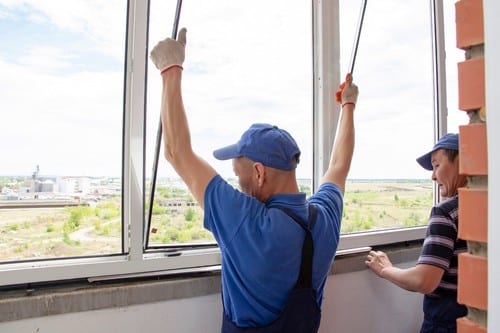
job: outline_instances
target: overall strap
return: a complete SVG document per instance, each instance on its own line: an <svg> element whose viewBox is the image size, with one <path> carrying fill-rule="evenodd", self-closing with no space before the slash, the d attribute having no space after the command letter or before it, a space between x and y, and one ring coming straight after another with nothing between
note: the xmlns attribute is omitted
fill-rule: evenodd
<svg viewBox="0 0 500 333"><path fill-rule="evenodd" d="M304 242L302 248L302 254L300 272L294 289L312 288L312 263L313 259L314 247L311 231L314 226L316 221L317 211L317 207L311 203L309 206L309 211L308 224L306 225L300 217L289 209L285 207L279 207L277 206L272 208L277 208L283 211L305 230L306 234Z"/></svg>

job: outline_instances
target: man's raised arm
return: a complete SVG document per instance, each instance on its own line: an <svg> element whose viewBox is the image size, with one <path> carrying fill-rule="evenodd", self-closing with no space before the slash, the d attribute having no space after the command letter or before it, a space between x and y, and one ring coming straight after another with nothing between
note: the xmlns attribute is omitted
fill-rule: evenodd
<svg viewBox="0 0 500 333"><path fill-rule="evenodd" d="M173 167L186 184L199 204L203 207L205 190L210 180L216 175L216 171L204 160L193 152L189 127L182 98L181 83L185 55L186 35L186 29L182 28L179 32L177 40L169 38L159 42L151 52L150 58L161 72L163 86L162 93L161 115L164 145L164 154L166 159Z"/></svg>
<svg viewBox="0 0 500 333"><path fill-rule="evenodd" d="M347 176L349 171L354 150L355 139L354 118L354 110L356 105L358 94L358 87L352 83L352 77L347 75L346 80L339 88L336 94L337 100L342 106L340 121L338 126L338 130L332 150L329 166L323 177L322 182L328 182L335 183L344 193Z"/></svg>

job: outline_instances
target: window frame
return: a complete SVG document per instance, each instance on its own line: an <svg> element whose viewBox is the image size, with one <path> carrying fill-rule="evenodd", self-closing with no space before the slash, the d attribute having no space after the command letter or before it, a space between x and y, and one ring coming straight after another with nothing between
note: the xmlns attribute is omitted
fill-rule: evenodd
<svg viewBox="0 0 500 333"><path fill-rule="evenodd" d="M63 280L84 279L91 281L136 276L174 274L197 271L220 270L221 259L218 247L207 249L186 249L173 252L165 251L145 252L145 201L148 194L145 188L145 131L146 85L148 60L148 40L149 0L129 0L127 12L125 78L124 91L122 193L123 245L124 254L97 256L82 258L67 258L0 264L0 286L15 285ZM331 91L340 84L341 73L339 59L339 27L339 0L312 1L313 67L313 189L317 189L321 176L327 168L340 111L331 99ZM446 132L446 78L444 74L444 29L442 1L430 0L434 35L433 44L434 87L435 139ZM342 235L338 251L356 248L423 239L426 226L402 229L384 230ZM330 111L337 108L337 112Z"/></svg>
<svg viewBox="0 0 500 333"><path fill-rule="evenodd" d="M313 188L317 189L322 176L328 167L329 159L337 128L340 111L339 105L332 100L331 93L340 83L341 74L339 37L340 33L339 20L339 0L332 0L313 5L313 42L314 65L313 114L313 141L314 145ZM446 132L447 113L444 30L443 5L442 0L429 0L431 29L434 103L434 142ZM425 237L426 226L371 231L341 235L338 250L362 249L364 251L368 247L400 242L420 240ZM433 192L434 203L439 202L439 191L434 183ZM337 41L331 44L326 41Z"/></svg>
<svg viewBox="0 0 500 333"><path fill-rule="evenodd" d="M78 258L62 258L0 264L0 286L14 285L62 280L109 278L117 276L139 275L149 273L162 274L166 272L178 273L184 269L191 270L197 267L213 267L217 269L220 264L220 253L218 249L152 253L145 253L143 241L144 237L145 178L145 151L144 147L145 135L145 112L147 67L149 58L147 47L140 47L147 46L149 5L149 0L128 0L127 13L124 93L122 189L122 221L123 225L122 242L123 254L95 256Z"/></svg>

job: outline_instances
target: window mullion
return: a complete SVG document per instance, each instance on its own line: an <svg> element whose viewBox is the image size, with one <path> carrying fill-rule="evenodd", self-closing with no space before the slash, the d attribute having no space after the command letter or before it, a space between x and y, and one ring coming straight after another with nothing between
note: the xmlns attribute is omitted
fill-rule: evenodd
<svg viewBox="0 0 500 333"><path fill-rule="evenodd" d="M430 0L431 31L432 49L432 56L434 92L433 96L434 98L433 108L434 114L434 143L443 135L447 133L447 114L448 110L447 105L446 82L446 60L444 28L443 5L442 0ZM440 201L438 187L434 183L434 204L436 204Z"/></svg>
<svg viewBox="0 0 500 333"><path fill-rule="evenodd" d="M124 148L123 189L124 248L129 254L131 260L142 260L143 252L144 218L144 142L145 138L144 131L145 114L147 53L148 13L148 0L131 0L129 4L128 25L126 70Z"/></svg>
<svg viewBox="0 0 500 333"><path fill-rule="evenodd" d="M317 189L321 178L328 167L330 158L331 150L335 136L340 111L332 98L331 90L339 85L340 71L339 19L339 4L338 0L328 0L330 1L313 2L313 84L313 149L314 153L313 164L313 192ZM335 108L337 112L332 112Z"/></svg>

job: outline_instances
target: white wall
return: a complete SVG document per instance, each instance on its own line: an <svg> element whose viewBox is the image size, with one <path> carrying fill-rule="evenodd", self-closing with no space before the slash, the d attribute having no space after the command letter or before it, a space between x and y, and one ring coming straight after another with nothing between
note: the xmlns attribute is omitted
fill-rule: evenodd
<svg viewBox="0 0 500 333"><path fill-rule="evenodd" d="M370 271L366 270L358 272L335 275L330 277L326 286L323 307L323 315L319 333L355 333L359 332L374 333L407 333L418 332L423 318L422 307L423 295L416 293L412 293L399 288L387 281L377 277ZM400 267L408 267L408 265L396 265Z"/></svg>
<svg viewBox="0 0 500 333"><path fill-rule="evenodd" d="M35 318L12 322L0 323L0 333L61 333L65 332L78 333L115 333L160 332L193 333L220 332L221 315L222 311L220 294L142 305ZM404 291L377 277L369 270L333 275L327 281L324 299L322 321L319 333L354 333L358 332L385 333L418 332L422 318L421 304L422 300L421 295Z"/></svg>
<svg viewBox="0 0 500 333"><path fill-rule="evenodd" d="M0 323L0 332L5 333L102 333L112 333L165 332L188 333L220 332L221 301L219 295L205 296L172 301L117 308L43 317L4 323Z"/></svg>

